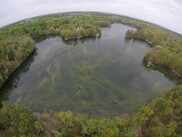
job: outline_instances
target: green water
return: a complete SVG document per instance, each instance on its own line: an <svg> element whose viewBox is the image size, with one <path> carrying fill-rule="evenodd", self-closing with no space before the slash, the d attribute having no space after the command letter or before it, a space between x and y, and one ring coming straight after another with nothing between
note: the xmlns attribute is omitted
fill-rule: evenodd
<svg viewBox="0 0 182 137"><path fill-rule="evenodd" d="M175 85L167 79L161 72L149 70L143 63L143 59L146 52L150 47L147 43L137 40L129 40L124 38L125 33L128 29L136 30L133 28L125 25L117 24L113 24L111 28L103 28L101 37L67 41L63 41L60 36L39 39L39 43L35 44L37 48L35 52L14 74L2 91L1 100L9 100L10 103L23 105L34 111L40 111L51 110L56 111L67 110L71 110L76 113L86 113L91 115L114 116L123 113L129 113L135 111L138 107L150 102L152 98L163 95Z"/></svg>

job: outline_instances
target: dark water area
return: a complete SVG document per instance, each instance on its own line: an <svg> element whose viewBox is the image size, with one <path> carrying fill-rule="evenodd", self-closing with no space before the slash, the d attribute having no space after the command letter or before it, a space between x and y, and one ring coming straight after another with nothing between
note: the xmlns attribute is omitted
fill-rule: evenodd
<svg viewBox="0 0 182 137"><path fill-rule="evenodd" d="M10 103L23 105L32 110L41 112L48 110L58 111L67 110L71 110L76 113L85 113L94 116L98 115L101 116L115 116L124 113L130 113L137 110L137 108L150 102L154 98L165 94L169 90L174 87L174 83L169 80L164 74L153 70L149 70L143 63L143 59L145 54L150 47L147 43L139 40L125 39L125 34L127 30L135 30L135 28L126 25L118 24L113 24L111 28L103 28L101 37L92 38L88 38L77 40L64 41L60 36L47 37L37 40L39 41L36 45L36 51L31 56L13 75L9 80L1 92L0 100L8 100Z"/></svg>

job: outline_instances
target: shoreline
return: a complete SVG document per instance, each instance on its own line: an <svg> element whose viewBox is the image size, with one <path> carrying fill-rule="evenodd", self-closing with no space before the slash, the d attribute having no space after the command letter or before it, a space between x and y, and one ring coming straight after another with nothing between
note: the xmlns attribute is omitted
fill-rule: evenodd
<svg viewBox="0 0 182 137"><path fill-rule="evenodd" d="M10 79L15 71L28 59L31 55L35 52L36 48L35 46L37 42L36 43L36 39L37 39L44 36L61 36L63 40L67 41L70 40L75 40L87 38L96 37L101 37L101 32L99 35L99 33L95 35L85 36L79 37L75 37L65 38L61 35L59 34L61 33L51 33L49 34L45 34L32 37L31 37L35 42L34 48L32 52L23 60L21 62L13 71L8 77L2 84L0 87L0 90L4 88L5 84L9 81L7 80ZM145 55L144 58L143 58L148 68L149 67L152 65L153 64L154 66L157 65L155 66L160 66L164 68L164 69L166 68L168 69L175 74L178 78L182 79L182 75L181 77L175 70L171 69L168 67L161 64L154 64L152 63L151 65L150 63L149 65L147 60L145 60ZM129 36L126 36L126 33L125 35L125 39L135 39L143 41L150 45L151 49L153 47L152 44L152 42L146 40L141 38ZM126 25L133 27L135 26L133 25L120 22L121 24ZM112 26L107 26L110 27ZM117 21L116 23L118 23ZM112 24L114 24L113 22Z"/></svg>
<svg viewBox="0 0 182 137"><path fill-rule="evenodd" d="M77 37L69 38L65 40L64 36L63 38L59 33L53 34L54 33L50 34L45 34L37 36L32 37L32 38L35 42L34 48L28 56L18 64L15 68L10 74L7 79L3 82L2 81L2 85L0 87L0 92L5 86L7 82L8 84L9 79L11 79L16 70L22 66L20 65L22 65L28 60L30 56L32 56L36 50L35 44L36 45L37 44L36 39L38 39L45 36L61 36L63 40L67 41L70 40L74 40L78 39L78 37ZM100 37L101 35L102 34L97 34L93 36L91 36L79 37L80 40L81 39L95 37Z"/></svg>
<svg viewBox="0 0 182 137"><path fill-rule="evenodd" d="M0 91L4 88L6 84L12 77L17 70L18 69L32 56L35 52L36 51L36 47L34 47L33 51L23 60L19 63L19 64L13 71L5 81L3 82L1 88L0 86ZM35 46L35 45L34 44L34 46Z"/></svg>
<svg viewBox="0 0 182 137"><path fill-rule="evenodd" d="M74 40L87 38L96 37L100 37L102 35L98 33L99 34L87 36L73 37L68 38L70 37L66 38L61 35L60 35L65 41L70 40Z"/></svg>
<svg viewBox="0 0 182 137"><path fill-rule="evenodd" d="M174 73L178 78L182 79L182 76L175 71L175 70L170 68L165 65L161 64L156 64L152 62L148 62L145 58L145 55L144 58L143 58L146 65L146 66L152 68L149 66L155 65L153 66L158 66L162 68L167 69ZM141 38L129 36L125 36L125 38L130 39L135 39L143 41L149 44L151 49L153 46L152 47L152 42L146 40Z"/></svg>

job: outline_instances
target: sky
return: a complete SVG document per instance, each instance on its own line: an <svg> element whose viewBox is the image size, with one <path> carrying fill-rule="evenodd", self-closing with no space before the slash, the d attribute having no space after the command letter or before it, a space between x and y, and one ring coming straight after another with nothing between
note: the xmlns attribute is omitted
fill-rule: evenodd
<svg viewBox="0 0 182 137"><path fill-rule="evenodd" d="M171 30L182 34L182 0L0 0L0 27L2 27L9 24L26 18L47 14L60 12L81 11L92 11L107 12L119 14L143 20L160 25Z"/></svg>

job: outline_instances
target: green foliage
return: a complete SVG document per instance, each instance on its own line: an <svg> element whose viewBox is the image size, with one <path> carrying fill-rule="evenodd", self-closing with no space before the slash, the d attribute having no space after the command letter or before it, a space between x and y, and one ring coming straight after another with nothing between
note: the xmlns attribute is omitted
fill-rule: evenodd
<svg viewBox="0 0 182 137"><path fill-rule="evenodd" d="M59 126L58 130L60 135L64 137L68 137L77 136L75 135L80 136L81 134L82 124L86 119L87 121L87 117L83 116L85 115L80 115L74 116L72 111L70 111L62 112L64 111L60 112L56 114L55 113L56 118L59 122Z"/></svg>
<svg viewBox="0 0 182 137"><path fill-rule="evenodd" d="M77 35L77 30L75 29L71 30L62 30L61 32L61 36L65 38L72 38L79 37L78 33Z"/></svg>
<svg viewBox="0 0 182 137"><path fill-rule="evenodd" d="M126 36L128 38L134 38L143 40L151 44L152 48L146 53L145 60L149 66L158 65L168 68L174 72L174 73L180 77L182 77L182 40L179 38L170 33L166 30L162 30L161 28L152 26L148 24L136 31L135 32L130 30L127 31Z"/></svg>
<svg viewBox="0 0 182 137"><path fill-rule="evenodd" d="M182 56L179 55L173 52L172 52L168 49L164 47L160 46L157 46L149 50L146 54L145 58L146 62L152 66L153 65L161 65L172 70L172 71L180 77L182 76Z"/></svg>
<svg viewBox="0 0 182 137"><path fill-rule="evenodd" d="M143 127L144 129L143 131L146 136L152 137L154 136L159 137L163 136L165 137L178 136L182 135L181 129L182 121L182 117L180 113L182 109L181 105L182 99L182 86L178 86L172 90L164 97L160 97L153 100L151 104L149 104L149 106L153 111L154 113L150 116L149 116L147 121L146 122Z"/></svg>
<svg viewBox="0 0 182 137"><path fill-rule="evenodd" d="M0 67L0 88L2 85L9 76L16 68L18 66L29 56L34 49L34 45L35 43L33 39L28 36L24 36L18 37L20 36L16 36L12 37L9 37L5 40L0 41L0 60L1 58Z"/></svg>
<svg viewBox="0 0 182 137"><path fill-rule="evenodd" d="M112 23L109 21L96 21L95 23L99 26L106 27L110 27Z"/></svg>
<svg viewBox="0 0 182 137"><path fill-rule="evenodd" d="M82 126L82 130L81 132L83 136L98 137L114 137L118 136L119 132L119 128L116 126L110 121L104 118L90 118L89 120L85 122Z"/></svg>
<svg viewBox="0 0 182 137"><path fill-rule="evenodd" d="M1 131L3 129L11 128L11 131L13 135L20 136L24 135L26 136L35 135L39 135L43 130L42 125L42 121L39 121L32 113L32 112L21 106L17 106L15 107L10 105L10 104L5 103L4 102L3 107L0 111L0 127Z"/></svg>

